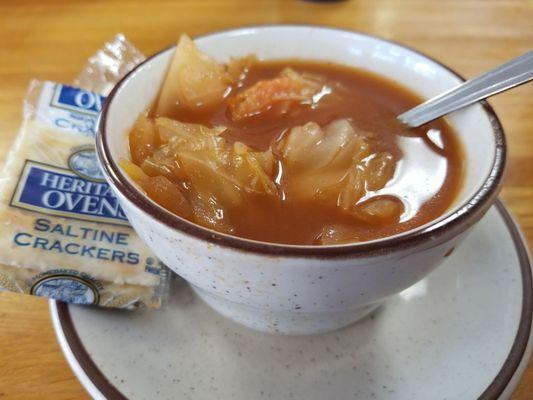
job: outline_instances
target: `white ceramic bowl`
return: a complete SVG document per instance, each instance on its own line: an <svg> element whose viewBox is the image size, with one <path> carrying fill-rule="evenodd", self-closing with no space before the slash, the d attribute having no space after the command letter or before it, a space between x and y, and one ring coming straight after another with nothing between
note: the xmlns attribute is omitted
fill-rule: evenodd
<svg viewBox="0 0 533 400"><path fill-rule="evenodd" d="M129 158L127 135L136 118L154 101L174 51L172 47L149 58L118 83L108 98L100 119L97 143L98 154L107 179L118 197L133 227L158 257L174 271L189 282L200 297L221 313L253 329L294 334L307 334L333 330L349 324L365 315L390 296L412 285L431 271L463 240L466 233L481 217L495 200L499 188L505 161L505 142L502 129L493 111L487 104L475 105L451 115L448 120L460 137L466 151L466 174L462 190L448 212L429 224L394 236L362 243L331 246L307 246L272 244L230 236L207 229L170 213L145 196L118 166L117 161L122 157ZM295 58L331 61L373 71L401 83L427 99L460 83L462 79L443 65L415 51L394 43L359 33L314 26L282 26L246 27L198 37L195 41L200 48L221 61L253 53L262 59Z"/></svg>

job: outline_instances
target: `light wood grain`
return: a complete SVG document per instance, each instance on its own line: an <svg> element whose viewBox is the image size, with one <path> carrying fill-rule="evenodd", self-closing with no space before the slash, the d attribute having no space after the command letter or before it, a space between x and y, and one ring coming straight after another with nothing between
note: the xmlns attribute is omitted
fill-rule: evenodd
<svg viewBox="0 0 533 400"><path fill-rule="evenodd" d="M33 78L70 82L94 51L117 32L122 32L147 55L171 44L183 31L193 35L237 26L270 23L314 23L358 30L398 41L418 49L440 60L465 76L469 77L533 48L533 2L509 0L411 0L407 1L379 0L332 2L319 3L294 0L266 1L235 0L143 1L4 1L0 2L0 166L19 127L22 101L29 80ZM69 369L55 340L45 300L0 292L0 399L84 399L88 397ZM520 223L531 248L533 244L533 93L531 87L524 86L490 100L496 110L506 131L509 144L509 160L506 181L502 196ZM512 399L517 400L533 400L533 363L528 369Z"/></svg>

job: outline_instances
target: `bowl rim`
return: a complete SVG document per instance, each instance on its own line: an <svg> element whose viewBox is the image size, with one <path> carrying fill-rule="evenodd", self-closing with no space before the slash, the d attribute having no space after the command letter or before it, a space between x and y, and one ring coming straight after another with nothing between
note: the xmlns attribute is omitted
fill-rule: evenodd
<svg viewBox="0 0 533 400"><path fill-rule="evenodd" d="M173 45L163 49L148 57L129 72L117 83L107 97L99 117L96 138L96 151L105 176L110 184L135 206L164 225L188 235L207 242L236 250L274 256L322 257L386 254L393 250L406 249L430 241L430 247L450 239L466 230L477 222L495 201L501 187L506 161L507 146L503 128L493 108L485 100L479 103L489 119L495 140L493 164L488 175L479 189L455 211L441 220L436 220L422 226L391 236L371 241L334 245L299 245L276 243L259 241L218 232L200 225L174 214L151 200L126 178L113 158L107 142L107 120L109 109L121 87L143 66L177 45ZM378 40L395 45L421 56L464 81L461 75L435 59L417 50L392 40L382 38L362 32L320 25L302 24L264 24L238 27L216 31L193 37L196 39L252 29L279 28L309 28L333 31L344 34L352 34Z"/></svg>

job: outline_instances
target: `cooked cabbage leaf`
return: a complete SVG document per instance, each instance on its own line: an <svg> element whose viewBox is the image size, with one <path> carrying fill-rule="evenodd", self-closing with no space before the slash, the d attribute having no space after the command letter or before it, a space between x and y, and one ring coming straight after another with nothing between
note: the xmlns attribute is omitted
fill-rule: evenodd
<svg viewBox="0 0 533 400"><path fill-rule="evenodd" d="M219 104L230 90L231 85L234 81L224 64L218 62L201 51L188 36L182 35L179 41L174 55L172 59L165 79L162 86L155 113L160 116L169 116L176 107L180 107L190 110L200 107L211 107Z"/></svg>

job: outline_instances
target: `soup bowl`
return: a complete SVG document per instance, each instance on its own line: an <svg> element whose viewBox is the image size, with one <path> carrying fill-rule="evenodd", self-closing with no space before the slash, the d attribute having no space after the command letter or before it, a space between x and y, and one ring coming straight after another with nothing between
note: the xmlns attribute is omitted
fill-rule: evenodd
<svg viewBox="0 0 533 400"><path fill-rule="evenodd" d="M99 122L97 141L97 152L106 178L116 194L132 226L151 249L168 267L188 281L196 293L217 311L235 321L257 330L290 334L308 334L329 331L348 325L369 313L389 297L416 283L441 263L463 240L468 232L495 201L501 182L505 161L505 141L502 129L492 109L485 103L474 105L450 115L448 119L463 145L466 165L462 187L449 209L430 223L399 234L371 241L339 245L317 246L289 245L261 242L228 235L205 228L171 213L148 198L117 164L120 158L130 159L127 135L137 117L153 103L157 96L175 48L171 47L156 54L139 65L119 82L108 97ZM438 62L418 52L395 43L359 33L315 26L289 26L279 25L243 28L205 35L196 39L198 47L220 61L251 54L267 60L295 58L328 61L368 70L398 82L424 98L430 98L462 82L462 78Z"/></svg>

